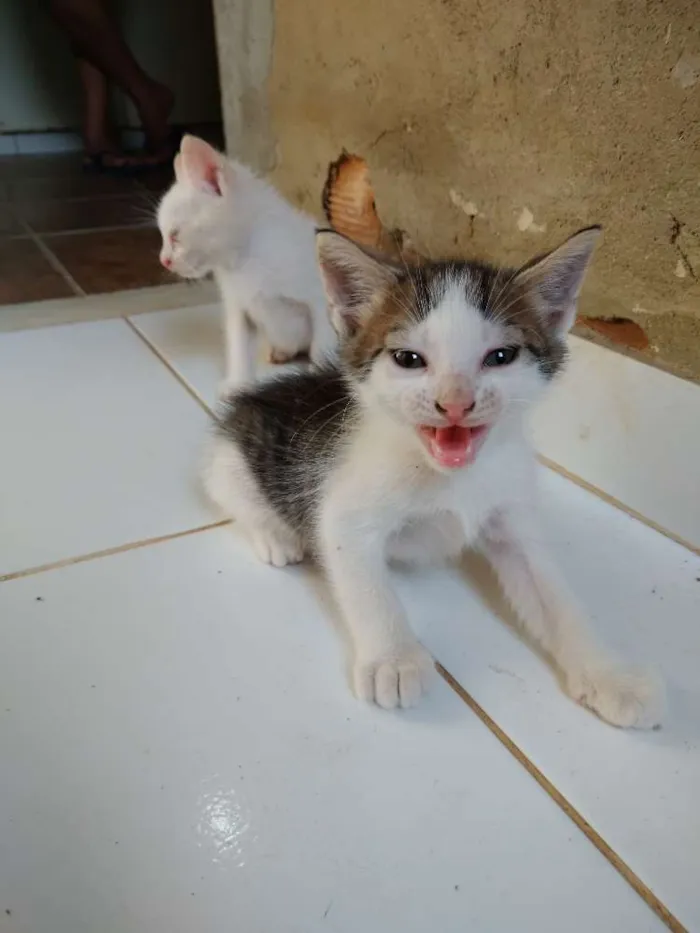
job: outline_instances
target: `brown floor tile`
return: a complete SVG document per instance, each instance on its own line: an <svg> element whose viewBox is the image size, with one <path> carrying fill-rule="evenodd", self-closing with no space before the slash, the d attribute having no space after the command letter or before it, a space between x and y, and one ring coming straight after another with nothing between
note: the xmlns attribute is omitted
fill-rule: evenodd
<svg viewBox="0 0 700 933"><path fill-rule="evenodd" d="M66 154L12 156L0 157L0 179L13 181L20 179L78 175L82 173L82 157L80 153L64 153Z"/></svg>
<svg viewBox="0 0 700 933"><path fill-rule="evenodd" d="M158 231L150 228L137 228L112 231L99 231L82 235L58 235L47 238L45 242L82 288L89 293L104 293L125 289L174 283L175 279L160 266L158 259L161 241Z"/></svg>
<svg viewBox="0 0 700 933"><path fill-rule="evenodd" d="M152 170L139 176L138 183L144 190L157 196L166 191L172 184L174 180L174 173L171 164L166 165Z"/></svg>
<svg viewBox="0 0 700 933"><path fill-rule="evenodd" d="M28 239L6 239L0 241L0 305L57 298L63 298L73 294L72 290L60 274L53 269L34 242Z"/></svg>
<svg viewBox="0 0 700 933"><path fill-rule="evenodd" d="M10 236L15 236L22 235L26 232L19 222L10 202L0 199L0 238Z"/></svg>
<svg viewBox="0 0 700 933"><path fill-rule="evenodd" d="M10 198L16 201L42 201L58 199L120 195L128 196L140 190L134 178L106 174L81 172L81 173L29 178L20 178L7 182L10 193Z"/></svg>
<svg viewBox="0 0 700 933"><path fill-rule="evenodd" d="M148 212L146 205L135 197L127 198L107 197L101 198L15 203L15 211L38 233L55 233L106 227L144 225L153 223L153 214Z"/></svg>

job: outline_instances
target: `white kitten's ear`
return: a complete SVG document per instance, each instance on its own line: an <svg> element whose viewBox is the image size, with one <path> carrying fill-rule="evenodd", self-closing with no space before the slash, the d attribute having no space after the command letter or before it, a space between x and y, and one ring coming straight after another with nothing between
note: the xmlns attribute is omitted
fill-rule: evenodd
<svg viewBox="0 0 700 933"><path fill-rule="evenodd" d="M587 268L601 231L600 226L593 226L577 232L563 244L545 256L534 261L519 272L513 280L534 295L537 307L549 326L562 333L567 333L576 319L576 306Z"/></svg>
<svg viewBox="0 0 700 933"><path fill-rule="evenodd" d="M178 175L178 180L185 181L199 189L215 195L221 195L225 193L229 179L228 164L225 157L204 140L190 135L185 135L182 140L179 154L181 179Z"/></svg>
<svg viewBox="0 0 700 933"><path fill-rule="evenodd" d="M184 176L183 177L182 160L182 155L178 152L174 158L173 167L175 178L178 181L182 181Z"/></svg>
<svg viewBox="0 0 700 933"><path fill-rule="evenodd" d="M340 336L353 334L360 324L363 315L376 295L384 291L398 280L398 271L393 265L371 255L345 236L330 230L320 230L316 235L317 260L328 302L331 323Z"/></svg>

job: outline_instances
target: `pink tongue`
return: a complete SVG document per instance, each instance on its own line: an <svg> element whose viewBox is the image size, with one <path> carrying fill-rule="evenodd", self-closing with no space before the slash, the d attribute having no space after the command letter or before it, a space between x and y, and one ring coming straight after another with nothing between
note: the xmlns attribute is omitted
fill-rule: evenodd
<svg viewBox="0 0 700 933"><path fill-rule="evenodd" d="M457 467L462 466L467 462L471 444L471 433L469 427L459 426L437 428L430 442L431 452L436 461L441 465L447 467Z"/></svg>

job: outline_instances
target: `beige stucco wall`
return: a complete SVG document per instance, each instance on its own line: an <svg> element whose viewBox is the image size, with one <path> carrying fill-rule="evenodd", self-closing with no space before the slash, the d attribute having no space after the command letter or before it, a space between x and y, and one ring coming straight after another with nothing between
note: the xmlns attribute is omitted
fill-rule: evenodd
<svg viewBox="0 0 700 933"><path fill-rule="evenodd" d="M585 0L509 0L323 0L262 0L218 0L219 42L237 44L237 69L247 73L243 94L229 81L229 98L237 100L238 119L227 125L230 146L267 169L277 155L273 178L295 201L317 212L327 165L344 147L368 158L382 219L405 230L432 254L448 251L517 262L586 224L600 221L606 230L583 301L584 313L631 317L643 324L662 360L683 373L700 376L700 9L697 0ZM234 37L223 20L235 10L249 37ZM243 60L250 55L251 10L255 10L254 75ZM223 91L227 94L225 55Z"/></svg>

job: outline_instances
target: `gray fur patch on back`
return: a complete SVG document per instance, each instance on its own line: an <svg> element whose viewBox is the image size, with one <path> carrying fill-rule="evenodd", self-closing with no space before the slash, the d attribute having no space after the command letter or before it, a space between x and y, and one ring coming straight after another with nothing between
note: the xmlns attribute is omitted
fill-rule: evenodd
<svg viewBox="0 0 700 933"><path fill-rule="evenodd" d="M346 380L335 367L289 373L233 395L222 403L216 426L217 433L235 444L243 457L260 489L280 516L309 540L312 536L319 490L355 416L357 403Z"/></svg>

